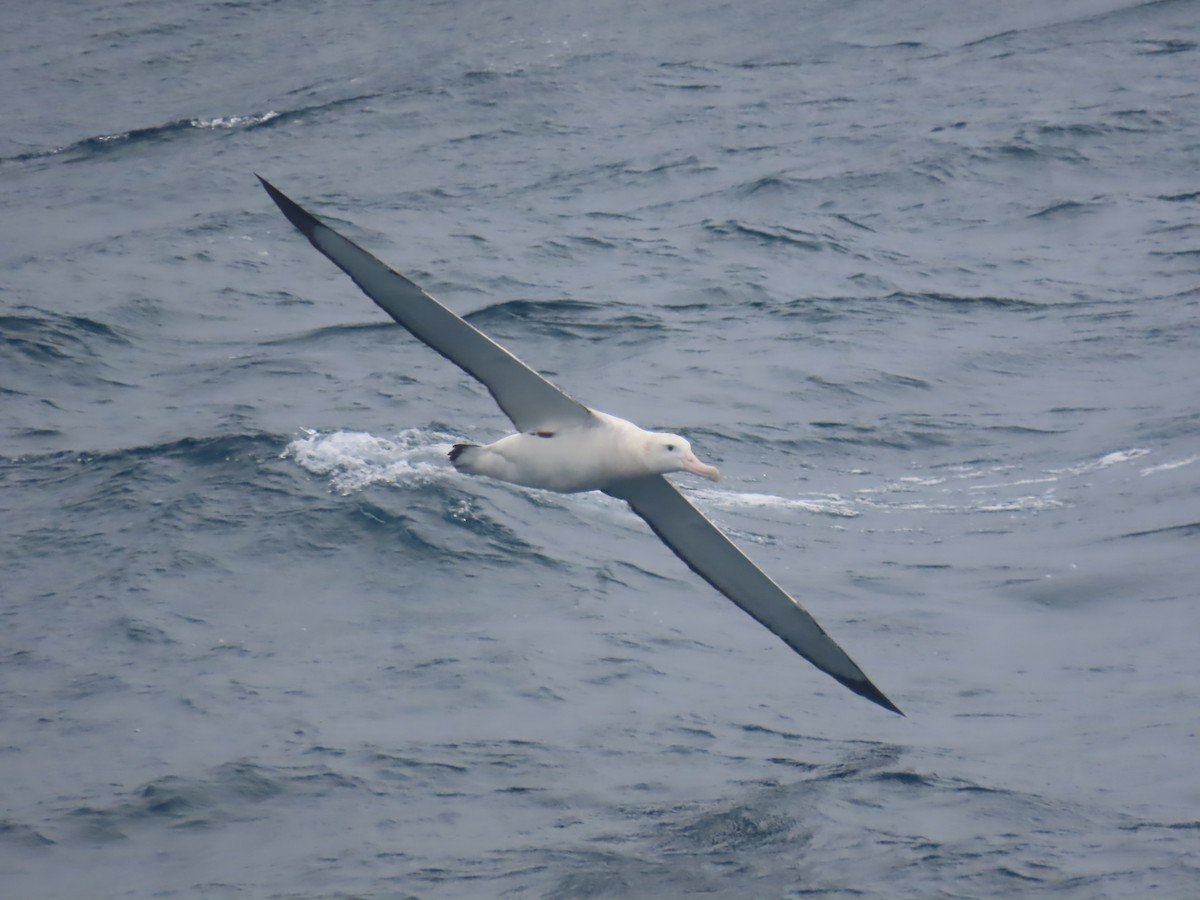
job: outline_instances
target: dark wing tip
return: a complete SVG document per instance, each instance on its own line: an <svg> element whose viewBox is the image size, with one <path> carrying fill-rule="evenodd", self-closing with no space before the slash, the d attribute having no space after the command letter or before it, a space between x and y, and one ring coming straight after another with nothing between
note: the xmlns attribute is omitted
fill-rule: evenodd
<svg viewBox="0 0 1200 900"><path fill-rule="evenodd" d="M275 187L263 177L254 173L268 194L289 221L307 237L311 239L314 229L320 224L318 220L299 206Z"/></svg>
<svg viewBox="0 0 1200 900"><path fill-rule="evenodd" d="M904 713L877 688L873 683L866 679L860 680L854 680L842 677L829 672L836 680L855 693L902 717L906 717Z"/></svg>

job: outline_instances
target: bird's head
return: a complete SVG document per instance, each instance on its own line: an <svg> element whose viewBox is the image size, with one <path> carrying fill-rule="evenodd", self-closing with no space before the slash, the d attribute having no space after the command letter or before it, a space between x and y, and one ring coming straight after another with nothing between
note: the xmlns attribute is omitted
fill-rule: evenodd
<svg viewBox="0 0 1200 900"><path fill-rule="evenodd" d="M696 456L687 440L678 435L666 433L652 433L647 443L651 471L660 474L676 471L687 471L716 481L720 478L719 468L701 462Z"/></svg>

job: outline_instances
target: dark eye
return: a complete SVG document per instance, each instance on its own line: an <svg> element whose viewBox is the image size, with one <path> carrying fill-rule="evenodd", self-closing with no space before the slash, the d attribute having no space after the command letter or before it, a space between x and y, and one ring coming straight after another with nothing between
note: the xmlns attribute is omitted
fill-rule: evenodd
<svg viewBox="0 0 1200 900"><path fill-rule="evenodd" d="M666 447L667 450L673 452L675 449L675 445L673 444L667 444Z"/></svg>

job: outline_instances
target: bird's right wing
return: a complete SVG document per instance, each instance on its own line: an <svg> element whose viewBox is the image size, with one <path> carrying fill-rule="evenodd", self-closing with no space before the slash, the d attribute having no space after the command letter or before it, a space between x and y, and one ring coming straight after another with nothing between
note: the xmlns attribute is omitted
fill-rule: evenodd
<svg viewBox="0 0 1200 900"><path fill-rule="evenodd" d="M671 550L696 573L780 638L796 652L854 692L893 712L904 715L867 677L838 644L834 642L805 610L762 571L661 475L651 475L616 483L605 490L607 494L625 500Z"/></svg>
<svg viewBox="0 0 1200 900"><path fill-rule="evenodd" d="M550 431L566 426L596 424L590 409L574 400L493 340L424 292L421 288L307 212L258 175L263 187L288 219L321 252L352 278L365 294L407 330L483 384L519 431Z"/></svg>

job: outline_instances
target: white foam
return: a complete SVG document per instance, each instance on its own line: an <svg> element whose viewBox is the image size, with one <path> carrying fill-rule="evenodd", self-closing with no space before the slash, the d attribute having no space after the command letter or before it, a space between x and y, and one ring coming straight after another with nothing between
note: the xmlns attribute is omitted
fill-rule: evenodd
<svg viewBox="0 0 1200 900"><path fill-rule="evenodd" d="M756 508L797 509L815 513L847 517L854 517L861 514L853 508L852 503L836 495L813 496L798 498L788 498L770 494L734 492L704 489L686 491L689 495L698 499L707 504L721 509Z"/></svg>
<svg viewBox="0 0 1200 900"><path fill-rule="evenodd" d="M259 125L278 117L279 113L272 110L263 114L241 116L237 115L207 119L192 118L189 123L192 127L213 129L218 128L230 129L239 127Z"/></svg>
<svg viewBox="0 0 1200 900"><path fill-rule="evenodd" d="M971 485L966 489L973 491L983 491L1037 484L1055 483L1059 480L1057 476L1049 476L1045 477L1021 479L1010 482L1002 482L989 484Z"/></svg>
<svg viewBox="0 0 1200 900"><path fill-rule="evenodd" d="M981 512L1032 512L1066 508L1069 504L1054 497L1052 490L1040 495L1029 495L1001 500L976 506L973 510Z"/></svg>
<svg viewBox="0 0 1200 900"><path fill-rule="evenodd" d="M339 432L325 433L306 430L304 436L291 441L281 454L281 458L290 458L307 471L317 475L329 475L332 489L344 495L360 491L373 484L426 483L454 471L443 461L455 440L451 435L417 429L406 429L389 439L362 432Z"/></svg>
<svg viewBox="0 0 1200 900"><path fill-rule="evenodd" d="M1050 470L1051 474L1058 474L1079 475L1107 468L1137 459L1149 454L1150 450L1139 448L1110 452L1096 460L1078 464L1061 470Z"/></svg>
<svg viewBox="0 0 1200 900"><path fill-rule="evenodd" d="M1159 472L1172 470L1195 463L1196 461L1200 460L1200 454L1196 454L1181 460L1171 461L1144 468L1140 471L1140 476L1145 476Z"/></svg>

